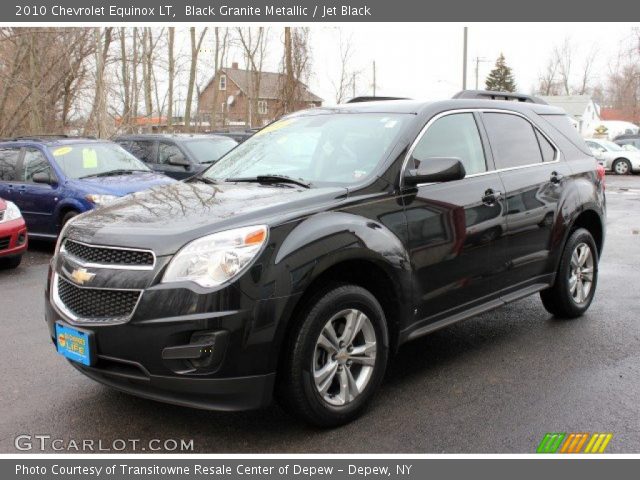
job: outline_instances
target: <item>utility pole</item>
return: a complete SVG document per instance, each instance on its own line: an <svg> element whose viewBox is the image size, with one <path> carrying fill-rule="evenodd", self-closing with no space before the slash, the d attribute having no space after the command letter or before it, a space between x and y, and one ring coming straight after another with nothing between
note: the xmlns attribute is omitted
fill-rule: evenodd
<svg viewBox="0 0 640 480"><path fill-rule="evenodd" d="M376 64L374 59L373 64L373 97L376 97Z"/></svg>
<svg viewBox="0 0 640 480"><path fill-rule="evenodd" d="M468 32L468 27L465 26L463 36L463 68L462 89L466 91L467 85L467 54Z"/></svg>
<svg viewBox="0 0 640 480"><path fill-rule="evenodd" d="M352 98L355 98L356 94L356 76L354 72L352 75Z"/></svg>

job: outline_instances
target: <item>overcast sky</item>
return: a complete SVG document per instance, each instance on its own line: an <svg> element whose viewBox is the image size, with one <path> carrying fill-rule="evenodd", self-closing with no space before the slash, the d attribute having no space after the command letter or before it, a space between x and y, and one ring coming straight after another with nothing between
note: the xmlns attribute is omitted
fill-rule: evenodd
<svg viewBox="0 0 640 480"><path fill-rule="evenodd" d="M358 83L357 95L372 95L372 61L376 61L377 95L404 96L424 100L448 98L462 88L462 60L463 24L441 23L389 24L350 24L346 26L311 25L312 73L309 84L312 91L322 97L328 106L336 102L332 82L338 77L340 69L339 48L340 28L343 38L352 37L353 67L361 72ZM484 23L469 24L468 57L468 88L475 88L475 57L489 60L479 64L479 84L482 89L486 76L500 53L504 53L507 63L513 70L519 91L530 93L535 86L555 45L561 44L568 37L576 50L574 61L576 78L584 57L595 47L597 51L597 61L594 69L596 80L604 81L623 43L631 40L633 27L639 28L640 24L604 23ZM264 69L274 71L279 71L282 55L282 26L271 26L269 50ZM203 86L210 75L210 58L201 58L199 85ZM241 53L237 51L229 54L228 63L238 61L242 67L243 61ZM188 50L188 40L184 34L181 48Z"/></svg>

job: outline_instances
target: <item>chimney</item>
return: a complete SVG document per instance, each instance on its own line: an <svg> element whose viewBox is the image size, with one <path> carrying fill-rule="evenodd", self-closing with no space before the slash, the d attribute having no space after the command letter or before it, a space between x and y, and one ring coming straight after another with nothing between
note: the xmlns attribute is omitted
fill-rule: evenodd
<svg viewBox="0 0 640 480"><path fill-rule="evenodd" d="M233 62L231 68L234 69L238 69L238 64L237 62Z"/></svg>

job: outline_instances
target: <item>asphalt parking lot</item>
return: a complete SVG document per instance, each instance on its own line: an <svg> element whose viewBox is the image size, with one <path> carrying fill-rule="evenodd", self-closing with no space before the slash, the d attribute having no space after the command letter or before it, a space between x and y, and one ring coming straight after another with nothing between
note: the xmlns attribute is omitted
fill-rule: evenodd
<svg viewBox="0 0 640 480"><path fill-rule="evenodd" d="M102 439L105 445L116 439L140 439L142 446L150 439L192 439L196 452L218 453L275 452L326 453L380 452L395 453L532 453L546 432L613 432L608 453L640 453L640 334L638 282L640 267L640 177L607 177L608 229L596 298L586 317L570 321L556 320L546 313L536 295L448 328L404 346L391 364L385 383L366 416L341 429L325 431L305 427L274 406L262 411L230 414L192 410L127 396L92 382L70 367L52 348L43 319L43 288L52 245L34 243L22 266L14 272L0 270L0 324L1 329L0 372L3 412L0 418L0 453L15 453L14 440L17 435L47 435L65 440Z"/></svg>

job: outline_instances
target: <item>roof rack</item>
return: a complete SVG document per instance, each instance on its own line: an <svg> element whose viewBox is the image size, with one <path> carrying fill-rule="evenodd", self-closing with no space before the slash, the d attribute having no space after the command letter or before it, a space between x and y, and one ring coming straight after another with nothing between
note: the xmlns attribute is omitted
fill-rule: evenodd
<svg viewBox="0 0 640 480"><path fill-rule="evenodd" d="M3 141L15 141L26 140L41 141L61 139L89 139L94 140L98 139L94 136L75 136L64 134L38 134L36 135L25 135L6 138L0 139Z"/></svg>
<svg viewBox="0 0 640 480"><path fill-rule="evenodd" d="M360 96L350 99L345 103L356 103L376 101L380 101L401 100L409 100L405 97L390 97L370 96Z"/></svg>
<svg viewBox="0 0 640 480"><path fill-rule="evenodd" d="M503 100L548 105L548 103L540 98L530 95L520 93L504 92L481 90L464 90L455 94L452 98L455 99L480 99Z"/></svg>

